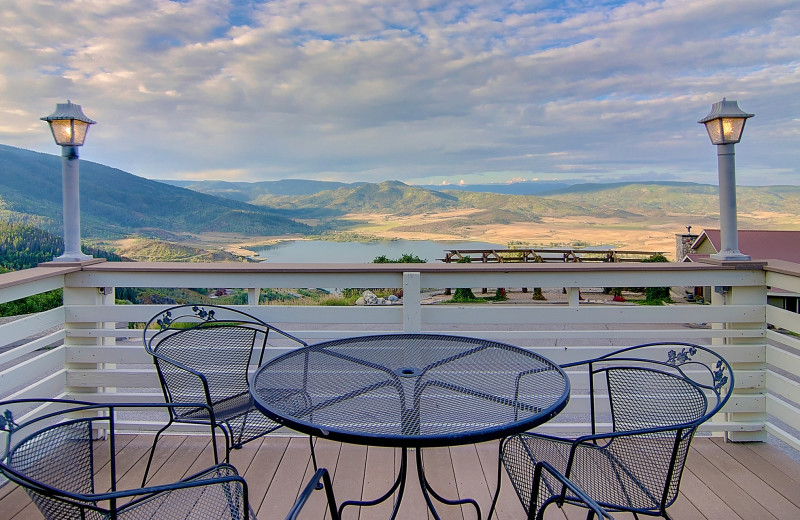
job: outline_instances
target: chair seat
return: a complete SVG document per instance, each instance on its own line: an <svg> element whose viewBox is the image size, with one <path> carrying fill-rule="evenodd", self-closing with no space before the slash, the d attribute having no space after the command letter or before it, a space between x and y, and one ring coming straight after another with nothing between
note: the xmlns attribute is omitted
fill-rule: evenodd
<svg viewBox="0 0 800 520"><path fill-rule="evenodd" d="M509 439L503 450L503 459L509 472L520 477L512 479L520 498L529 502L532 482L526 475L530 475L535 464L540 461L548 462L583 490L587 495L606 508L614 509L613 505L639 510L659 511L665 484L668 478L666 470L674 445L674 438L652 437L631 438L627 437L614 439L606 445L582 444L577 446L571 470L567 473L567 466L573 443L570 441L532 434L522 434ZM543 497L561 493L561 485L554 479L545 477L546 489L542 489ZM579 499L568 494L566 501L580 503ZM646 466L648 471L641 470Z"/></svg>

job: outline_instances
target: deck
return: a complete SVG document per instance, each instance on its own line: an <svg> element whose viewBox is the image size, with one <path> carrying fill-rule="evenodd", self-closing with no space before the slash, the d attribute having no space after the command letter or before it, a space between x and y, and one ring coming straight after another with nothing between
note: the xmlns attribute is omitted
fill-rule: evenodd
<svg viewBox="0 0 800 520"><path fill-rule="evenodd" d="M674 519L800 519L800 463L774 446L764 443L724 443L719 439L697 438L694 442L682 483L680 498L669 510ZM250 443L232 453L231 461L248 482L251 505L261 520L283 519L300 490L313 473L307 438L270 436ZM361 497L374 499L389 488L399 462L399 452L389 448L364 447L319 440L316 448L319 464L332 471L337 501ZM426 471L435 488L445 496L475 497L486 514L496 479L497 443L491 443L425 450ZM167 436L160 442L151 483L170 482L200 470L211 463L210 445L207 438L200 436ZM141 476L152 437L144 435L118 436L117 456L120 487L135 487ZM22 490L10 483L0 489L0 518L11 520L40 519L41 515ZM417 481L410 481L398 517L405 520L429 518ZM505 474L496 519L503 520L523 519L525 515ZM389 502L360 511L352 507L345 511L345 519L380 519L388 517L391 506ZM300 516L304 519L327 519L324 492L314 494ZM476 517L473 510L442 506L438 509L443 519L471 520ZM582 510L550 508L547 519L571 519L586 518ZM415 476L415 464L412 455L410 472ZM614 518L633 518L628 515L616 514Z"/></svg>

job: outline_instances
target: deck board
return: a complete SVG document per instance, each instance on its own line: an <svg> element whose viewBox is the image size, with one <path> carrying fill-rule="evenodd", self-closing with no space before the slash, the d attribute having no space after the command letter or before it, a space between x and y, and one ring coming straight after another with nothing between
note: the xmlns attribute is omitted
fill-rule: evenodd
<svg viewBox="0 0 800 520"><path fill-rule="evenodd" d="M774 446L762 443L725 443L719 439L696 438L684 474L679 498L669 511L673 519L800 519L800 463ZM248 481L251 505L261 520L283 519L314 470L307 437L270 436L252 442L231 453L231 462ZM347 445L318 439L315 445L319 465L332 473L337 501L352 499L375 499L389 489L399 468L400 452L392 449ZM426 472L435 489L448 498L476 498L485 516L489 509L497 478L497 442L425 451ZM193 474L212 464L211 444L204 437L166 436L159 443L149 483L161 483ZM122 484L136 486L140 483L152 437L143 435L120 436L117 446L117 465ZM12 520L32 520L43 518L25 493L13 484L0 487L0 518ZM408 482L398 518L409 520L429 518L417 480L414 451L409 452ZM495 520L521 520L526 516L504 471ZM368 508L347 508L347 519L367 520L387 518L394 504L392 497L381 505ZM313 493L300 519L330 518L323 492ZM471 506L441 506L442 519L472 520L476 514ZM546 515L547 520L584 519L585 511L573 507L560 510L551 506ZM108 455L97 450L98 471L108 460ZM632 516L616 513L615 518L622 520Z"/></svg>

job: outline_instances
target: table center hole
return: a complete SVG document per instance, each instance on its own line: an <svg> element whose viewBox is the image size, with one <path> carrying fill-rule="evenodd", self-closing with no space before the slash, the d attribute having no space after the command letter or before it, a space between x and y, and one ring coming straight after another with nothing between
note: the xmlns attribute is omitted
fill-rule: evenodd
<svg viewBox="0 0 800 520"><path fill-rule="evenodd" d="M420 369L412 367L399 367L394 373L401 377L410 378L419 376L423 373Z"/></svg>

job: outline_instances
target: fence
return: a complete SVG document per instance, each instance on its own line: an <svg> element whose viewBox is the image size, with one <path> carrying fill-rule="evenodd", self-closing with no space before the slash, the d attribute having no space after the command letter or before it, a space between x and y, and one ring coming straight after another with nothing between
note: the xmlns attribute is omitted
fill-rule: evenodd
<svg viewBox="0 0 800 520"><path fill-rule="evenodd" d="M652 341L677 340L712 346L734 365L735 393L721 414L702 428L707 432L723 434L732 440L765 440L767 432L800 449L800 338L800 315L767 305L767 292L779 288L800 294L800 264L751 262L729 265L657 263L627 264L356 264L120 263L103 262L80 265L52 265L0 275L0 303L59 288L65 290L63 307L0 324L0 397L70 397L101 401L134 402L162 400L154 369L142 346L142 330L128 329L128 322L145 322L167 305L116 305L113 287L241 288L247 290L250 304L243 309L310 342L375 332L441 332L486 337L532 349L560 363L589 357L623 346ZM315 288L319 287L403 288L404 296L399 305L337 307L329 306L257 305L260 288ZM421 291L450 287L563 287L568 295L564 303L423 304ZM591 303L580 299L581 287L661 287L679 288L701 286L713 288L711 305L691 303L660 306ZM576 431L584 429L579 418L589 407L581 392L584 383L574 379L575 395L559 421L542 426L543 430ZM147 422L129 421L130 429L148 429ZM278 344L272 351L275 356L288 348Z"/></svg>

